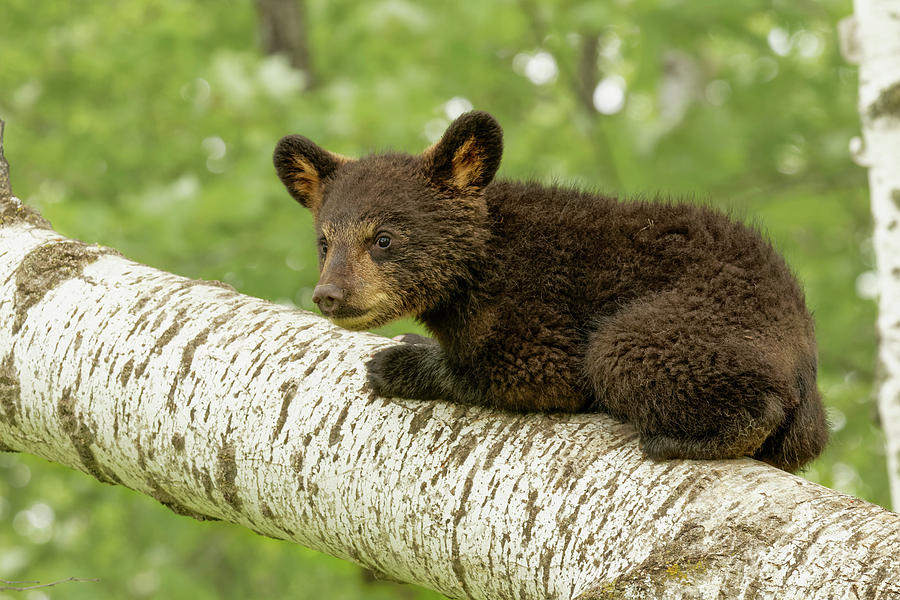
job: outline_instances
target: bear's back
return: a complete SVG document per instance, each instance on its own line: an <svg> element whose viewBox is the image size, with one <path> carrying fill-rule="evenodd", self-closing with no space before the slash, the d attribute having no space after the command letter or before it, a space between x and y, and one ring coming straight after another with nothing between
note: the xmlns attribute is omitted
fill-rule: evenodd
<svg viewBox="0 0 900 600"><path fill-rule="evenodd" d="M510 299L511 303L533 307L550 303L557 310L565 308L576 321L612 314L631 300L672 288L706 287L724 275L744 280L756 297L752 304L769 314L806 314L802 291L784 261L760 233L712 208L688 204L645 201L624 201L558 186L545 186L532 182L497 181L485 189L492 229L492 252L482 276L490 296ZM729 290L723 290L723 303L729 304Z"/></svg>

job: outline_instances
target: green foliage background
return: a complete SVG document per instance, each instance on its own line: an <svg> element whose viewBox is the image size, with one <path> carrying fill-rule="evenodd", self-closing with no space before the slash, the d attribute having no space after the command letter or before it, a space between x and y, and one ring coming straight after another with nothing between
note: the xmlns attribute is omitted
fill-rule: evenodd
<svg viewBox="0 0 900 600"><path fill-rule="evenodd" d="M317 276L310 217L281 190L269 160L278 137L298 131L336 152L353 155L387 147L415 151L426 147L459 110L470 105L494 113L505 127L506 147L502 176L561 181L613 193L693 197L725 208L767 230L802 279L817 320L821 363L819 379L834 427L830 449L804 474L810 479L884 505L889 503L881 438L873 402L875 310L868 283L873 266L865 173L848 160L848 142L857 133L856 72L838 56L835 24L852 10L850 0L699 2L695 0L419 1L308 0L307 13L315 86L306 90L303 74L260 52L252 1L121 0L112 2L4 0L0 13L0 116L8 122L6 148L16 194L38 208L63 234L114 247L138 261L190 277L225 280L243 292L312 310L311 291ZM438 598L427 590L367 582L357 567L224 524L203 524L175 515L150 499L28 456L0 454L0 578L49 580L73 576L101 578L98 583L71 583L23 596L29 598ZM613 96L599 99L608 116L590 107L592 87L601 80ZM596 66L581 57L590 40L597 39ZM615 91L625 89L624 104L616 111ZM414 327L403 322L388 332Z"/></svg>

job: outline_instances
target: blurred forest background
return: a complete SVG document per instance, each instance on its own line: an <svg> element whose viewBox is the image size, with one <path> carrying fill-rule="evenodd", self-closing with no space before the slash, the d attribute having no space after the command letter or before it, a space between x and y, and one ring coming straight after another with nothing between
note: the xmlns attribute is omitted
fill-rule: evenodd
<svg viewBox="0 0 900 600"><path fill-rule="evenodd" d="M310 310L317 270L310 216L285 193L271 166L271 151L282 134L302 133L329 149L349 156L389 147L417 153L437 138L452 118L472 107L492 112L505 127L506 151L500 176L558 181L611 193L686 197L719 206L765 229L799 274L817 322L821 364L819 377L833 430L830 448L804 475L812 480L885 506L889 503L883 452L872 391L875 360L873 265L865 172L850 161L847 146L859 130L856 109L857 72L838 55L836 21L852 12L851 0L592 0L414 1L296 0L303 23L290 38L302 42L291 57L266 51L275 42L259 13L273 0L204 2L180 0L58 1L4 0L0 9L0 116L7 121L6 146L14 192L69 236L117 248L132 259L189 277L226 280L241 292ZM151 499L32 457L0 453L0 579L49 581L71 576L99 578L0 598L184 598L413 599L441 597L415 587L372 582L354 565L220 523L200 523L172 513ZM385 332L410 331L415 325L402 322Z"/></svg>

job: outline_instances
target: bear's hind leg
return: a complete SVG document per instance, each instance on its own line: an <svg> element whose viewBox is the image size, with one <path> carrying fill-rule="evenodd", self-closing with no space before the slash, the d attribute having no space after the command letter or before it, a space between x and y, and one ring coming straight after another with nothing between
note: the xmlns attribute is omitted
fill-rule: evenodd
<svg viewBox="0 0 900 600"><path fill-rule="evenodd" d="M701 300L671 291L631 304L600 324L590 336L585 356L585 373L592 386L598 408L633 424L640 432L642 448L647 455L658 460L675 458L714 459L754 455L785 420L786 412L797 402L783 369L761 343L762 334L742 329L711 305L704 306Z"/></svg>
<svg viewBox="0 0 900 600"><path fill-rule="evenodd" d="M769 414L763 414L758 417L751 414L751 410L735 411L735 420L722 423L701 435L674 436L663 433L647 434L641 433L640 444L643 451L647 456L655 460L684 459L705 459L734 458L751 455L759 448L764 445L765 441L784 419L784 413L777 398L761 401L759 408Z"/></svg>

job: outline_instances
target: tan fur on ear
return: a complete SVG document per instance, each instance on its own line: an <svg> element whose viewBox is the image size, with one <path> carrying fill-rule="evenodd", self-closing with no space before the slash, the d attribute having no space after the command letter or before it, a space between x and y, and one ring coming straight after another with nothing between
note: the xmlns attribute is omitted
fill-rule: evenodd
<svg viewBox="0 0 900 600"><path fill-rule="evenodd" d="M424 169L432 181L440 185L447 185L466 194L479 192L492 181L499 166L502 153L502 131L499 125L489 114L481 112L469 112L457 118L448 128L439 141L423 151Z"/></svg>
<svg viewBox="0 0 900 600"><path fill-rule="evenodd" d="M307 198L307 208L315 214L321 206L323 198L322 182L318 172L308 160L299 154L290 158L294 168L291 173L289 183L296 193ZM355 160L346 156L329 152L330 156L338 166L342 166Z"/></svg>
<svg viewBox="0 0 900 600"><path fill-rule="evenodd" d="M273 164L280 179L295 200L314 213L318 212L324 201L324 185L334 174L337 169L353 160L347 157L328 152L307 138L299 135L288 135L279 140L273 153Z"/></svg>
<svg viewBox="0 0 900 600"><path fill-rule="evenodd" d="M311 163L301 156L297 155L290 158L294 168L291 173L289 183L296 195L308 198L307 208L315 214L321 206L322 200L322 188L320 179L318 173Z"/></svg>
<svg viewBox="0 0 900 600"><path fill-rule="evenodd" d="M455 152L452 159L452 171L451 182L456 186L462 189L467 188L475 182L479 180L484 170L485 160L485 154L484 150L477 142L474 138L469 138Z"/></svg>
<svg viewBox="0 0 900 600"><path fill-rule="evenodd" d="M485 153L474 137L468 139L455 151L451 160L452 173L448 181L460 189L465 189L477 181L484 171L485 159ZM436 142L424 150L423 157L427 164L433 164L434 154L438 150L440 142Z"/></svg>

